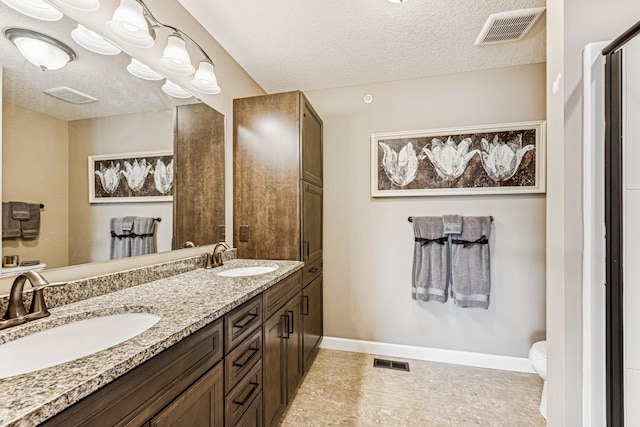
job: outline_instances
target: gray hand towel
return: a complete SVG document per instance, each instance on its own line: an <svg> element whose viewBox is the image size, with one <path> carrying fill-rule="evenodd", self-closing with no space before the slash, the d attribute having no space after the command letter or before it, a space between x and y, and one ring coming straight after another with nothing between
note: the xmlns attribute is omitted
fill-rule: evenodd
<svg viewBox="0 0 640 427"><path fill-rule="evenodd" d="M475 307L487 309L489 305L490 287L490 256L488 240L491 232L491 217L463 217L463 227L461 235L453 238L451 250L451 278L455 305L462 307Z"/></svg>
<svg viewBox="0 0 640 427"><path fill-rule="evenodd" d="M38 237L40 229L40 203L29 203L28 205L29 219L24 220L20 221L21 229L21 233L24 238L34 238Z"/></svg>
<svg viewBox="0 0 640 427"><path fill-rule="evenodd" d="M18 220L28 220L30 217L30 215L28 203L11 201L10 203L12 214L13 219Z"/></svg>
<svg viewBox="0 0 640 427"><path fill-rule="evenodd" d="M20 221L13 218L11 206L9 202L2 202L2 239L19 237L21 236Z"/></svg>
<svg viewBox="0 0 640 427"><path fill-rule="evenodd" d="M442 219L444 227L444 235L455 234L462 234L462 216L458 215L443 215Z"/></svg>
<svg viewBox="0 0 640 427"><path fill-rule="evenodd" d="M123 218L122 223L122 231L126 232L130 232L133 230L135 217L131 216L128 216Z"/></svg>
<svg viewBox="0 0 640 427"><path fill-rule="evenodd" d="M435 301L443 303L447 301L447 262L445 254L446 248L445 242L447 238L443 238L443 223L441 217L414 217L413 222L415 241L414 246L412 299L423 301Z"/></svg>
<svg viewBox="0 0 640 427"><path fill-rule="evenodd" d="M132 242L131 255L134 256L149 254L155 252L154 233L155 223L153 217L135 217L133 224L133 229L132 231L136 236L132 238Z"/></svg>
<svg viewBox="0 0 640 427"><path fill-rule="evenodd" d="M131 256L131 237L127 236L126 237L122 236L122 223L124 218L119 217L110 219L110 230L111 234L110 249L110 259L114 259L123 258Z"/></svg>

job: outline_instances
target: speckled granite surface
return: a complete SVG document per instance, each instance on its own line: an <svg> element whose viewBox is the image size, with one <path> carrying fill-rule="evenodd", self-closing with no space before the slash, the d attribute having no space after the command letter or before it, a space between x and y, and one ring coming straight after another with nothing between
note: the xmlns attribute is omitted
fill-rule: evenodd
<svg viewBox="0 0 640 427"><path fill-rule="evenodd" d="M0 332L0 342L7 342L36 331L46 329L78 319L127 312L147 312L159 314L162 318L156 325L139 335L116 346L71 362L30 373L0 380L0 426L34 426L57 413L166 349L177 342L278 282L283 278L302 268L303 263L294 261L237 260L226 261L224 266L214 269L199 269L51 309L51 316ZM225 269L268 264L279 268L275 271L261 275L235 278L223 277L215 275Z"/></svg>
<svg viewBox="0 0 640 427"><path fill-rule="evenodd" d="M63 287L52 287L44 290L45 298L48 308L53 308L87 299L156 280L169 277L200 268L205 264L205 255L196 256L149 266L116 272L69 282ZM236 258L237 250L231 249L222 253L223 261L227 261ZM0 296L0 313L5 313L8 302L8 296ZM25 307L29 307L31 300L31 293L27 285L23 299ZM46 270L41 272L46 278Z"/></svg>

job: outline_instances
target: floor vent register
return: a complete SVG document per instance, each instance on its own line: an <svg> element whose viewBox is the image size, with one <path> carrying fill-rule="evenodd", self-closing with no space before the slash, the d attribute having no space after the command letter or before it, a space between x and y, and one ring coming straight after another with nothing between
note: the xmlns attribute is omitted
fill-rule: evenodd
<svg viewBox="0 0 640 427"><path fill-rule="evenodd" d="M398 370L408 372L410 371L408 362L402 362L390 360L374 358L374 367L379 368L384 368Z"/></svg>

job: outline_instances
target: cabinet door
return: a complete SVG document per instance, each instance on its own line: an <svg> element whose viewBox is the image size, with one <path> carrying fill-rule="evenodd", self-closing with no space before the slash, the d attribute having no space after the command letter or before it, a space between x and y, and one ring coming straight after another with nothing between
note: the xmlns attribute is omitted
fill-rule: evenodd
<svg viewBox="0 0 640 427"><path fill-rule="evenodd" d="M275 425L278 421L286 404L285 373L284 368L285 350L282 337L283 337L286 316L282 309L274 314L264 322L263 331L263 400L264 426L270 426Z"/></svg>
<svg viewBox="0 0 640 427"><path fill-rule="evenodd" d="M322 216L323 192L322 188L316 186L303 181L302 186L303 199L302 232L302 255L301 259L306 262L316 260L322 258Z"/></svg>
<svg viewBox="0 0 640 427"><path fill-rule="evenodd" d="M223 391L223 372L222 363L218 363L214 368L209 371L177 398L173 402L150 421L150 427L180 426L203 427L223 427L224 396Z"/></svg>
<svg viewBox="0 0 640 427"><path fill-rule="evenodd" d="M322 120L308 103L301 93L302 115L301 121L302 125L301 133L302 145L302 179L306 181L319 186L323 186L323 170L322 129Z"/></svg>
<svg viewBox="0 0 640 427"><path fill-rule="evenodd" d="M320 343L321 338L323 334L323 279L321 275L312 281L307 287L303 289L302 304L303 338L303 364L304 372L307 372L315 355L316 350Z"/></svg>
<svg viewBox="0 0 640 427"><path fill-rule="evenodd" d="M289 328L284 335L284 339L286 350L286 368L287 402L290 402L296 389L299 384L302 377L302 331L301 302L300 293L284 307L285 314L288 320L284 326Z"/></svg>
<svg viewBox="0 0 640 427"><path fill-rule="evenodd" d="M181 105L175 108L174 149L174 193L173 204L174 208L173 249L177 249L188 240L199 246L224 241L225 208L224 141L224 115L205 104Z"/></svg>

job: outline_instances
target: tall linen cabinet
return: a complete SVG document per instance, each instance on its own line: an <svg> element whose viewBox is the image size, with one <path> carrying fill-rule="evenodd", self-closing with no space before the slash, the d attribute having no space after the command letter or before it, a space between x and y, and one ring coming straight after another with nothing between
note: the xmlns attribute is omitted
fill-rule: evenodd
<svg viewBox="0 0 640 427"><path fill-rule="evenodd" d="M234 100L233 180L234 184L233 242L240 258L261 259L298 260L305 263L302 272L287 291L283 309L265 318L264 343L264 372L279 380L264 381L264 426L275 425L293 397L302 377L313 361L323 334L322 309L322 203L323 198L322 121L302 92L295 91Z"/></svg>

